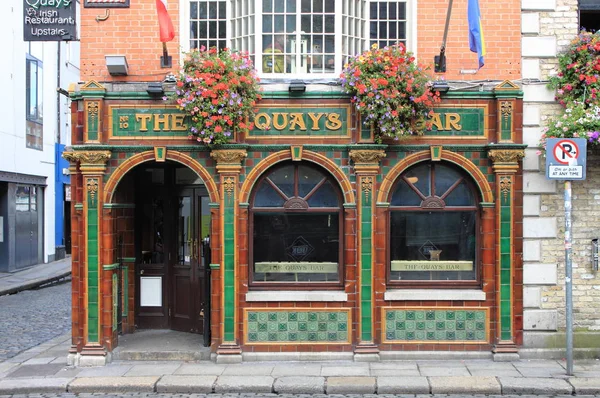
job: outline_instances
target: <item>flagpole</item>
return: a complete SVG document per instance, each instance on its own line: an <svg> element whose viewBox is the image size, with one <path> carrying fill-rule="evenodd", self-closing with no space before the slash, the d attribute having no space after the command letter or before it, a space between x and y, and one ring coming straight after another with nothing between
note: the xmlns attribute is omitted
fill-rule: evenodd
<svg viewBox="0 0 600 398"><path fill-rule="evenodd" d="M163 51L163 55L161 58L161 68L170 68L172 65L171 58L168 54L168 52L166 42L162 42Z"/></svg>
<svg viewBox="0 0 600 398"><path fill-rule="evenodd" d="M453 2L453 0L449 0L446 18L443 39L442 44L440 48L440 52L439 56L434 57L435 72L438 73L442 72L446 72L446 59L445 54L447 38L449 27Z"/></svg>

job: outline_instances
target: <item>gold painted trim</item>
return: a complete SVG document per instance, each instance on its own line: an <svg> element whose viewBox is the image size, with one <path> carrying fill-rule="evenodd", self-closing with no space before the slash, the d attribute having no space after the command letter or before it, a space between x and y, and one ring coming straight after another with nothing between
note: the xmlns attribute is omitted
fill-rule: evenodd
<svg viewBox="0 0 600 398"><path fill-rule="evenodd" d="M143 135L141 134L133 136L114 136L113 125L113 109L167 109L178 110L176 105L164 105L145 105L141 106L131 105L108 105L108 112L107 121L108 119L107 136L107 140L146 140L150 139L155 140L172 140L183 139L188 140L189 135L186 132L186 135L168 136Z"/></svg>
<svg viewBox="0 0 600 398"><path fill-rule="evenodd" d="M443 150L443 146L441 145L437 145L433 146L434 145L430 146L431 157L431 161L441 161L443 154L442 156ZM435 155L435 152L438 151L438 156Z"/></svg>
<svg viewBox="0 0 600 398"><path fill-rule="evenodd" d="M103 105L103 101L96 99L91 100L84 100L84 110L85 114L84 121L84 143L100 143L102 134L102 123ZM88 121L91 116L92 119L97 117L97 134L98 138L95 140L89 140L89 128Z"/></svg>
<svg viewBox="0 0 600 398"><path fill-rule="evenodd" d="M352 120L352 104L337 104L323 105L319 104L298 106L298 105L287 104L275 105L258 104L257 109L270 109L274 107L281 108L307 108L314 109L345 108L347 111L348 118L346 124L347 126L345 135L323 135L313 136L308 133L304 135L253 135L251 130L246 134L246 138L266 140L280 139L293 141L300 140L304 141L309 140L339 139L344 138L351 138L352 130L351 122Z"/></svg>
<svg viewBox="0 0 600 398"><path fill-rule="evenodd" d="M352 324L352 308L308 308L286 307L275 307L271 308L244 308L243 312L243 345L258 345L262 346L271 345L294 345L316 345L320 346L325 345L346 345L352 343ZM248 314L250 311L259 312L275 312L279 311L302 312L345 312L347 315L347 341L341 342L303 342L299 341L289 342L276 341L270 342L248 342L247 339Z"/></svg>
<svg viewBox="0 0 600 398"><path fill-rule="evenodd" d="M498 142L507 143L514 143L515 139L516 132L514 130L514 116L515 100L502 100L498 102L498 116L499 114L497 132L498 138ZM505 140L501 139L502 135L502 130L501 128L503 120L510 118L510 140Z"/></svg>
<svg viewBox="0 0 600 398"><path fill-rule="evenodd" d="M483 121L484 123L484 134L475 136L462 136L456 135L452 136L444 135L428 135L426 131L423 135L415 139L417 140L422 139L445 140L487 140L489 136L489 125L488 121L489 115L489 104L442 104L436 105L433 108L434 112L436 108L479 108L484 109Z"/></svg>
<svg viewBox="0 0 600 398"><path fill-rule="evenodd" d="M516 85L509 80L507 79L502 82L493 88L493 91L511 91L520 90L520 87Z"/></svg>
<svg viewBox="0 0 600 398"><path fill-rule="evenodd" d="M302 145L293 145L290 147L291 153L291 157L292 161L302 161L302 157L303 147ZM295 156L295 152L298 151L298 156Z"/></svg>
<svg viewBox="0 0 600 398"><path fill-rule="evenodd" d="M87 82L82 86L81 85L80 91L100 91L105 92L106 88L101 84L96 81L96 80L92 79ZM68 90L71 91L71 85ZM73 90L74 92L74 88L73 86Z"/></svg>
<svg viewBox="0 0 600 398"><path fill-rule="evenodd" d="M434 345L457 344L467 344L471 345L480 344L490 344L490 325L492 321L490 318L490 307L453 307L449 306L437 307L431 307L413 306L401 307L387 306L381 308L381 321L382 325L381 332L381 340L383 344L430 344ZM438 341L430 340L388 340L386 337L385 324L386 320L385 316L386 310L448 310L464 310L485 311L486 315L485 330L485 340L478 340L474 341L470 340L455 340L457 341L447 340Z"/></svg>
<svg viewBox="0 0 600 398"><path fill-rule="evenodd" d="M166 162L167 152L167 148L165 147L155 147L154 149L155 161L159 163L161 163ZM162 149L162 156L159 156L159 153Z"/></svg>

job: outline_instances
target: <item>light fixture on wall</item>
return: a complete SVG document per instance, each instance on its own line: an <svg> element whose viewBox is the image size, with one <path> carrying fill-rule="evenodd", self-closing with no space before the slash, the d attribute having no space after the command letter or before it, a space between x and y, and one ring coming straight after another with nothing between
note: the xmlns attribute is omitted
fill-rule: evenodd
<svg viewBox="0 0 600 398"><path fill-rule="evenodd" d="M306 84L304 81L298 80L292 80L290 83L288 88L290 93L302 93L306 91Z"/></svg>
<svg viewBox="0 0 600 398"><path fill-rule="evenodd" d="M128 64L126 58L126 56L122 55L106 55L105 57L106 61L106 65L110 75L115 76L124 76L128 74Z"/></svg>
<svg viewBox="0 0 600 398"><path fill-rule="evenodd" d="M434 81L432 87L433 91L435 91L440 92L440 93L449 91L449 87L450 88L447 82L445 81Z"/></svg>
<svg viewBox="0 0 600 398"><path fill-rule="evenodd" d="M160 96L164 94L164 90L161 82L149 82L147 88L147 93L152 96Z"/></svg>

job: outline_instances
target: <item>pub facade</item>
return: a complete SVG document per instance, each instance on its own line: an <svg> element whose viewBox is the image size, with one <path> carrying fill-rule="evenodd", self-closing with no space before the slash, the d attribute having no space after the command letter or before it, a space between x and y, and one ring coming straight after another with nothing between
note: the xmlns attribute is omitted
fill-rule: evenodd
<svg viewBox="0 0 600 398"><path fill-rule="evenodd" d="M70 163L72 191L73 333L70 362L82 365L107 363L123 335L147 329L166 329L201 334L215 361L225 363L262 358L289 360L315 358L366 361L400 358L408 352L443 351L459 355L516 357L523 340L522 261L522 210L523 109L521 88L509 79L487 81L475 84L460 79L457 70L446 75L455 78L430 117L434 127L424 135L377 144L372 127L361 122L361 116L336 82L343 54L329 44L339 44L336 8L350 14L347 1L314 1L266 1L256 6L262 20L254 52L255 64L263 79L262 99L256 106L253 130L235 135L228 144L210 147L189 139L189 119L166 97L177 88L168 79L157 84L141 79L135 68L150 76L143 56L121 44L131 59L127 76L113 76L98 68L89 44L81 55L87 79L71 88L73 130L72 145L63 155ZM364 1L366 16L384 44L399 40L427 55L428 48L414 25L428 5L401 1ZM289 56L297 69L280 70L260 61L261 56L274 57L265 46L278 32L277 21L283 21L284 31L319 53L323 63L300 70L303 47ZM222 6L230 16L244 13L227 1L193 1L180 4L180 20L191 9L198 15L214 6L217 20ZM200 16L189 32L181 32L192 48L214 40L204 37ZM82 11L82 48L93 35L85 30L99 10L86 7ZM241 46L234 34L214 37L215 46ZM142 10L132 7L114 9L115 24ZM295 7L306 41L288 26L296 15ZM315 27L319 16L333 30L329 36ZM405 27L405 37L389 37L392 26ZM357 41L343 50L354 51L372 43ZM480 72L493 74L498 58L489 57L490 71ZM215 25L235 32L236 23ZM314 21L304 28L307 15ZM304 90L295 91L299 79Z"/></svg>

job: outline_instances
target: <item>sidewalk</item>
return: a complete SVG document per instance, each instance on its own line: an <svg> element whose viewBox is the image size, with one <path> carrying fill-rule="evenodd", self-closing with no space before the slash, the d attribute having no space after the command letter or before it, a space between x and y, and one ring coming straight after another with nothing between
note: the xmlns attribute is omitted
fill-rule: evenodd
<svg viewBox="0 0 600 398"><path fill-rule="evenodd" d="M385 361L368 363L347 361L299 362L247 362L239 364L219 364L209 361L126 361L116 360L106 366L86 368L67 367L67 352L70 345L70 335L63 335L20 354L0 364L0 395L31 393L255 393L294 394L464 394L511 395L516 394L539 395L600 395L600 360L575 361L573 377L566 376L565 361L547 360L523 360L511 362L495 362L491 360L437 360Z"/></svg>
<svg viewBox="0 0 600 398"><path fill-rule="evenodd" d="M71 273L71 256L64 259L49 263L44 263L33 266L26 269L10 273L0 272L0 296L34 288L65 278L69 277Z"/></svg>

